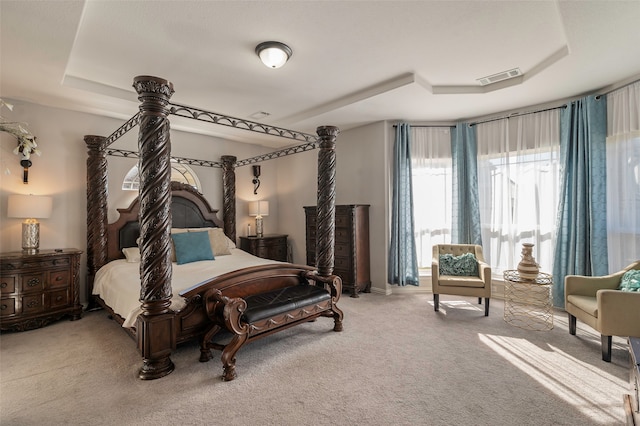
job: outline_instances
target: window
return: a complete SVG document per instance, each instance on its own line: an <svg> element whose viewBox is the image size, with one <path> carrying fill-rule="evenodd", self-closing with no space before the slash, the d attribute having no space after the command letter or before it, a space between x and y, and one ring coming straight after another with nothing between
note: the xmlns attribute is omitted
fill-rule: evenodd
<svg viewBox="0 0 640 426"><path fill-rule="evenodd" d="M483 251L494 272L500 274L505 270L515 268L519 262L522 243L534 243L534 256L543 271L551 272L553 263L555 225L560 184L559 167L559 110L553 110L477 125L479 190L482 230Z"/></svg>
<svg viewBox="0 0 640 426"><path fill-rule="evenodd" d="M607 95L607 111L608 115L607 126L607 214L609 271L619 271L634 261L640 258L640 81Z"/></svg>
<svg viewBox="0 0 640 426"><path fill-rule="evenodd" d="M412 176L414 211L414 230L415 234L418 264L419 268L431 268L432 246L451 242L451 227L452 165L450 128L426 127L411 127L412 147Z"/></svg>
<svg viewBox="0 0 640 426"><path fill-rule="evenodd" d="M196 175L191 168L183 164L172 161L171 164L172 168L171 173L171 180L191 185L198 190L200 187L200 183ZM139 177L138 166L136 165L132 167L123 180L122 189L135 191L139 190Z"/></svg>
<svg viewBox="0 0 640 426"><path fill-rule="evenodd" d="M535 244L534 255L544 271L551 271L554 251L553 241L560 181L559 172L559 115L557 110L502 120L477 125L479 195L481 212L483 252L494 273L498 274L507 269L514 269L520 260L520 254L523 241ZM420 268L430 268L433 244L451 243L452 168L450 134L449 129L414 127L412 131L412 169L414 204L414 218L418 261Z"/></svg>

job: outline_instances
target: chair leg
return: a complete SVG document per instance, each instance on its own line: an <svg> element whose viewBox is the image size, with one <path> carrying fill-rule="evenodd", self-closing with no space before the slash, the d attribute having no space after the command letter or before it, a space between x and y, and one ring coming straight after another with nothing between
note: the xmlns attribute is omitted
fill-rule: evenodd
<svg viewBox="0 0 640 426"><path fill-rule="evenodd" d="M439 310L439 294L434 294L433 297L434 304L434 308L435 312L438 312Z"/></svg>
<svg viewBox="0 0 640 426"><path fill-rule="evenodd" d="M611 362L612 337L612 336L601 335L602 351L602 357L603 361L607 362Z"/></svg>
<svg viewBox="0 0 640 426"><path fill-rule="evenodd" d="M480 297L478 297L478 304L482 304L482 298Z"/></svg>
<svg viewBox="0 0 640 426"><path fill-rule="evenodd" d="M485 316L489 316L489 310L490 302L490 298L485 298Z"/></svg>
<svg viewBox="0 0 640 426"><path fill-rule="evenodd" d="M572 335L576 335L576 317L571 314L568 314L569 330L570 334Z"/></svg>

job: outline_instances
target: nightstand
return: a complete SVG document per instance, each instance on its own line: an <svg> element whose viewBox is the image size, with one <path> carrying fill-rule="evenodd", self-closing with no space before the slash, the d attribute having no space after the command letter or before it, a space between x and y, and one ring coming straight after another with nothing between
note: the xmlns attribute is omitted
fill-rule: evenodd
<svg viewBox="0 0 640 426"><path fill-rule="evenodd" d="M265 235L262 237L251 236L247 237L240 237L240 249L262 258L286 262L287 260L287 235Z"/></svg>
<svg viewBox="0 0 640 426"><path fill-rule="evenodd" d="M25 254L21 252L12 252L0 253L0 288L1 292L0 311L0 330L22 331L41 327L66 315L70 315L73 321L81 318L83 308L79 301L79 272L81 251L76 249L62 249L60 250L41 250L35 254Z"/></svg>

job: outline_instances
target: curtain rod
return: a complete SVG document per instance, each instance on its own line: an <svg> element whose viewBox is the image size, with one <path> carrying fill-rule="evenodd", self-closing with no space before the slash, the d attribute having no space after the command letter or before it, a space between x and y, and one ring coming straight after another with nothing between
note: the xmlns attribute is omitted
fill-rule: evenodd
<svg viewBox="0 0 640 426"><path fill-rule="evenodd" d="M542 112L549 111L557 109L565 109L567 105L565 104L555 107L538 110L523 112L515 112L510 114L506 116L496 117L485 120L478 121L469 123L469 126L491 122L509 118L532 114ZM598 99L601 97L634 84L640 82L640 78L603 93L596 94L594 99ZM456 126L436 125L411 125L411 127L432 127L439 128L452 127ZM394 129L398 125L393 125Z"/></svg>
<svg viewBox="0 0 640 426"><path fill-rule="evenodd" d="M629 86L637 83L640 82L640 79L636 79L628 83L624 84L619 87L613 88L612 89L608 91L597 95L596 98L607 95L611 93Z"/></svg>
<svg viewBox="0 0 640 426"><path fill-rule="evenodd" d="M413 128L448 128L453 127L450 125L409 125ZM396 128L397 126L395 123L392 127Z"/></svg>
<svg viewBox="0 0 640 426"><path fill-rule="evenodd" d="M517 117L537 113L559 109L563 109L566 108L566 104L560 106L538 110L523 112L515 112L510 114L506 116L492 118L490 119L473 122L470 123L469 126L491 122L506 119L513 117Z"/></svg>

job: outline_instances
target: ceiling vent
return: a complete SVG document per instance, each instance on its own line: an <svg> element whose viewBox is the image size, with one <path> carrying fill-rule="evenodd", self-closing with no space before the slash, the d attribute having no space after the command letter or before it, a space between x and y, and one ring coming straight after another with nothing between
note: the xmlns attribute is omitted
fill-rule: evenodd
<svg viewBox="0 0 640 426"><path fill-rule="evenodd" d="M521 69L517 68L512 69L488 76L477 79L478 82L483 86L495 83L501 81L509 79L522 75Z"/></svg>

